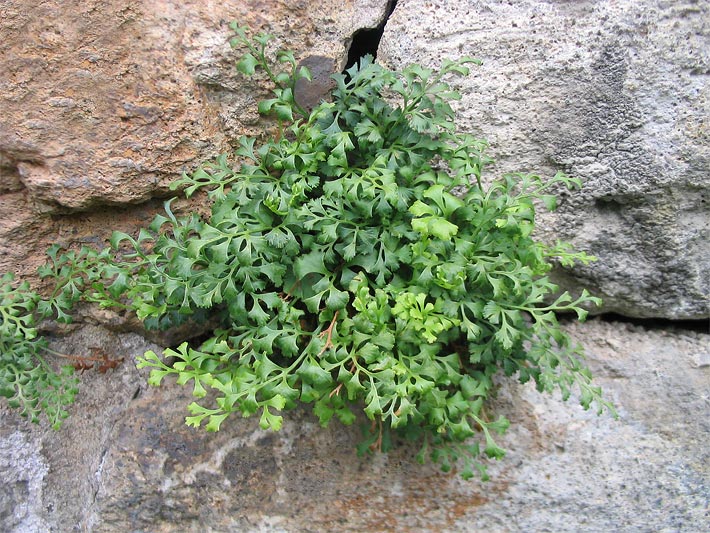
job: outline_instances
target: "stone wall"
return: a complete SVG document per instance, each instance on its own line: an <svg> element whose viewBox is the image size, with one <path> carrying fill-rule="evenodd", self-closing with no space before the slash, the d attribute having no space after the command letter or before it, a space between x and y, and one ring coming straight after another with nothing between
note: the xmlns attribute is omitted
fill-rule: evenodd
<svg viewBox="0 0 710 533"><path fill-rule="evenodd" d="M594 265L558 272L558 279L571 289L586 285L605 300L604 309L634 317L701 318L710 316L710 129L710 5L706 2L644 0L605 1L495 0L400 0L386 27L379 54L381 62L396 68L415 61L436 67L443 58L470 55L483 60L483 66L456 83L464 97L458 106L460 127L488 139L497 162L490 174L520 171L551 175L560 169L584 182L582 190L563 196L559 212L544 219L542 235L549 240L561 238L600 258Z"/></svg>
<svg viewBox="0 0 710 533"><path fill-rule="evenodd" d="M548 174L563 170L585 182L582 190L562 197L560 211L542 219L541 236L549 240L564 238L600 258L594 265L558 272L558 279L572 290L583 284L605 299L604 310L632 316L699 319L710 315L710 237L707 225L710 156L708 150L710 11L706 2L624 1L554 2L539 0L504 2L401 0L389 19L379 52L380 61L397 68L414 61L436 66L446 56L474 55L485 62L470 77L456 82L465 97L458 107L461 127L488 139L497 162L490 175L519 170ZM3 4L0 25L5 51L0 62L0 206L0 269L31 277L51 242L100 244L112 228L134 230L158 210L172 180L229 148L240 134L262 135L268 127L256 114L256 102L266 88L236 75L227 22L235 19L278 36L278 42L324 75L343 66L352 37L359 29L376 27L386 16L387 2L375 0L340 2L140 2L136 0L26 3L16 0Z"/></svg>
<svg viewBox="0 0 710 533"><path fill-rule="evenodd" d="M256 31L268 31L276 35L279 46L292 49L299 59L314 58L338 71L344 64L352 35L362 28L376 27L384 19L386 4L374 0L306 2L227 0L219 3L198 1L77 0L40 2L15 0L3 3L0 13L0 36L3 43L0 70L0 272L12 271L29 277L44 260L44 252L51 242L101 244L112 228L129 230L144 224L163 202L150 200L167 196L169 183L230 147L240 134L262 135L265 128L256 111L257 100L267 94L265 88L243 80L234 67L236 56L229 47L229 21L236 20Z"/></svg>
<svg viewBox="0 0 710 533"><path fill-rule="evenodd" d="M620 411L620 421L583 411L575 402L538 394L533 387L503 379L494 408L511 420L511 428L500 442L509 454L490 465L491 482L463 481L456 473L444 474L431 465L420 465L413 459L418 449L405 445L387 455L358 458L354 448L360 437L359 426L343 427L336 421L324 430L307 408L285 413L283 429L277 433L260 431L257 419L229 418L215 434L183 424L192 391L167 383L159 389L146 387L147 372L136 370L131 361L148 349L158 349L134 334L115 334L99 327L89 327L53 343L53 349L83 354L95 346L127 359L123 365L109 374L85 373L73 414L57 432L21 421L3 405L0 409L0 530L16 533L41 533L52 531L216 533L235 532L505 532L540 531L571 532L703 531L708 519L710 495L710 421L707 416L710 378L710 335L678 330L650 330L626 324L597 321L567 327L575 340L584 343L595 378Z"/></svg>
<svg viewBox="0 0 710 533"><path fill-rule="evenodd" d="M97 347L126 361L108 374L85 372L72 414L60 432L27 423L0 402L0 530L20 533L54 531L138 532L313 531L701 531L709 519L710 483L707 412L710 390L710 334L670 327L653 329L596 319L585 325L567 325L576 340L585 345L597 380L620 410L621 421L597 416L509 381L502 381L495 408L514 423L503 441L509 456L490 466L492 482L467 481L413 461L415 450L405 445L389 455L358 458L354 451L360 429L334 424L324 431L306 408L287 414L281 433L263 433L255 420L230 419L216 435L183 425L189 390L175 386L152 389L132 362L147 349L160 349L135 333L119 333L110 321L89 310L71 335L51 337L53 349L85 356ZM555 274L574 291L584 284L606 298L606 309L634 316L695 318L708 317L708 92L710 16L706 2L618 1L549 1L400 0L386 26L378 58L394 68L415 60L435 66L445 56L473 55L485 61L470 78L456 81L465 96L459 107L462 127L489 139L496 162L490 175L521 169L550 174L562 169L584 180L583 190L562 196L560 211L543 220L542 238L566 238L601 259L593 265ZM383 0L98 1L8 1L0 9L0 268L31 278L50 243L101 245L112 229L135 230L159 211L170 181L229 147L240 134L264 135L270 127L254 111L263 87L235 75L227 22L236 19L275 34L280 42L323 72L342 68L353 34L382 23L388 4Z"/></svg>

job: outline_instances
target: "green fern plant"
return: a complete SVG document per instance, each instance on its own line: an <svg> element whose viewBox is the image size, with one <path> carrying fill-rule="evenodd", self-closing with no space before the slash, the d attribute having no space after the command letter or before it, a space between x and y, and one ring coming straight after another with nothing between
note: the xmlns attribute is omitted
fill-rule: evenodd
<svg viewBox="0 0 710 533"><path fill-rule="evenodd" d="M562 292L546 277L554 261L567 265L594 260L562 243L549 247L532 237L538 205L555 208L554 188L579 186L579 182L560 173L546 181L535 175L511 174L484 186L481 173L488 162L483 141L456 131L451 101L460 98L447 81L454 76L466 76L474 59L445 60L437 72L415 64L395 73L366 58L336 79L332 99L307 112L296 102L296 82L311 75L289 52L277 52L273 64L268 53L270 35L249 38L245 28L235 24L232 45L245 51L236 68L246 76L261 76L273 83L273 97L259 103L259 111L276 119L277 135L262 142L250 137L240 137L234 166L225 155L173 184L187 195L204 194L211 207L210 216L175 216L168 201L165 211L136 236L115 232L109 247L99 252L84 250L70 259L62 255L44 274L57 276L58 297L42 307L61 318L76 298L132 310L150 328L167 328L192 320L218 324L204 343L165 350L164 358L147 351L137 366L151 369L149 383L159 385L166 375L176 375L179 385L191 384L196 401L188 406L187 424L215 432L230 415L259 416L261 428L279 430L283 413L301 403L310 404L324 427L334 418L351 425L361 409L373 425L358 450L388 450L396 436L420 443L419 459L436 461L447 471L460 460L462 476L486 475L481 455L499 459L504 453L494 439L509 426L505 418L492 419L486 409L497 375L515 376L522 383L533 380L540 391L560 390L566 400L576 387L582 406L613 411L582 362L583 352L560 327L556 313L575 312L581 321L599 300L582 291L577 297Z"/></svg>
<svg viewBox="0 0 710 533"><path fill-rule="evenodd" d="M67 365L56 371L47 360L49 353L46 339L38 334L37 323L44 315L40 308L43 301L36 292L31 291L28 283L24 282L16 286L12 274L5 274L0 279L0 396L5 397L10 407L18 409L21 415L27 417L34 422L38 422L43 413L53 428L58 429L68 414L66 407L73 403L77 390L77 383L72 366Z"/></svg>

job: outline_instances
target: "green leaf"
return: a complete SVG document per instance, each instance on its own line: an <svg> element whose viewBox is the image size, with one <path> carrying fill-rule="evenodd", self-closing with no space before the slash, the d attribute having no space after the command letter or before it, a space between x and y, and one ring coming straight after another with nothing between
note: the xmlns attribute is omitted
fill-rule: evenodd
<svg viewBox="0 0 710 533"><path fill-rule="evenodd" d="M329 404L331 403L321 400L315 403L313 411L315 415L319 418L319 422L322 427L327 427L334 414L336 413L335 409Z"/></svg>
<svg viewBox="0 0 710 533"><path fill-rule="evenodd" d="M366 405L364 410L367 416L371 419L373 419L377 416L381 415L383 411L379 395L376 388L370 388L367 394L365 399Z"/></svg>
<svg viewBox="0 0 710 533"><path fill-rule="evenodd" d="M310 274L319 274L328 275L329 273L324 262L324 257L322 253L315 251L298 257L294 263L294 272L299 279L303 279Z"/></svg>
<svg viewBox="0 0 710 533"><path fill-rule="evenodd" d="M258 108L258 112L265 115L269 113L272 109L279 101L278 99L270 99L266 100L259 101Z"/></svg>
<svg viewBox="0 0 710 533"><path fill-rule="evenodd" d="M229 415L228 413L223 413L221 414L216 414L210 415L208 424L205 427L206 431L210 432L214 432L219 431L220 427L222 423Z"/></svg>
<svg viewBox="0 0 710 533"><path fill-rule="evenodd" d="M262 429L270 429L274 431L277 431L281 429L283 421L283 417L279 415L274 415L269 411L268 407L264 407L262 413L259 424Z"/></svg>
<svg viewBox="0 0 710 533"><path fill-rule="evenodd" d="M447 241L449 240L458 233L458 226L440 217L431 217L428 226L429 233L442 240Z"/></svg>
<svg viewBox="0 0 710 533"><path fill-rule="evenodd" d="M293 113L291 106L287 104L278 103L273 106L273 110L278 119L280 120L292 122L294 120Z"/></svg>
<svg viewBox="0 0 710 533"><path fill-rule="evenodd" d="M250 76L255 73L255 68L259 65L259 61L250 53L246 53L243 57L236 65L237 69L244 74Z"/></svg>
<svg viewBox="0 0 710 533"><path fill-rule="evenodd" d="M337 417L342 424L347 426L352 424L356 421L356 417L354 413L347 407L343 407L334 412Z"/></svg>
<svg viewBox="0 0 710 533"><path fill-rule="evenodd" d="M419 217L426 215L433 215L434 213L433 208L424 203L417 199L410 207L408 211L414 215L414 216Z"/></svg>
<svg viewBox="0 0 710 533"><path fill-rule="evenodd" d="M270 320L271 316L263 310L257 298L255 298L252 307L248 312L248 316L253 320L259 325L262 326L266 324Z"/></svg>
<svg viewBox="0 0 710 533"><path fill-rule="evenodd" d="M306 382L314 386L325 386L331 384L333 381L331 374L322 368L316 361L311 358L306 358L299 368L297 372L300 377Z"/></svg>
<svg viewBox="0 0 710 533"><path fill-rule="evenodd" d="M552 211L556 210L557 206L557 198L553 195L542 195L540 198L543 202L547 210Z"/></svg>
<svg viewBox="0 0 710 533"><path fill-rule="evenodd" d="M344 384L347 391L349 400L354 400L358 397L366 390L360 381L358 374L350 375L349 376L344 383Z"/></svg>
<svg viewBox="0 0 710 533"><path fill-rule="evenodd" d="M326 308L333 310L339 310L344 308L349 302L349 296L347 292L343 291L333 288L329 290L328 296L326 300Z"/></svg>

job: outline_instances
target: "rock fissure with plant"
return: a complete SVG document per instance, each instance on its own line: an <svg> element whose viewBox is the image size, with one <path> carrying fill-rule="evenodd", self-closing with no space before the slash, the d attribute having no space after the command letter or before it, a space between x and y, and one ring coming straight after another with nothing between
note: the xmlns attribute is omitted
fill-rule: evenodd
<svg viewBox="0 0 710 533"><path fill-rule="evenodd" d="M240 137L233 165L226 154L173 184L189 197L203 194L210 204L210 216L176 216L169 206L136 236L116 232L104 250L49 251L50 261L39 274L55 283L54 293L46 300L6 275L2 287L0 392L35 421L43 410L57 427L77 389L68 369L56 374L45 362L46 343L37 335L36 325L43 317L70 322L72 307L80 300L133 312L150 329L171 328L190 321L218 324L201 346L183 345L139 358L138 367L151 369L149 384L159 385L168 374L194 389L187 424L216 432L230 415L259 416L261 428L280 430L283 413L301 403L310 404L324 427L334 419L352 425L359 409L372 421L358 451L388 450L399 438L420 443L419 461L433 460L449 471L459 461L462 477L486 476L484 456L500 459L504 453L494 439L509 426L505 417L493 418L486 406L498 374L534 382L540 391L560 390L565 400L574 392L584 407L613 411L583 363L583 352L558 325L557 313L575 312L581 321L598 300L584 291L577 297L559 291L546 275L554 261L568 267L594 259L560 242L551 247L532 238L538 205L555 209L555 187L581 185L561 173L548 180L530 174L510 174L485 186L481 176L488 161L483 141L456 131L451 101L460 97L449 85L450 78L468 75L473 59L444 60L437 72L414 64L396 73L365 58L335 79L332 99L307 112L293 97L296 83L311 76L288 51L271 53L270 35L247 36L246 29L234 23L233 46L245 52L236 68L247 76L263 76L273 84L273 98L259 102L259 112L276 118L279 132L268 141Z"/></svg>

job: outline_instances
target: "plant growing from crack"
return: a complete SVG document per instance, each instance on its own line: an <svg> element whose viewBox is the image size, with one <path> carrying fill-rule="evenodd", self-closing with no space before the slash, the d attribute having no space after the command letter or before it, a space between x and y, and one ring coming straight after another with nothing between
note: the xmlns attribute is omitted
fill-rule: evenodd
<svg viewBox="0 0 710 533"><path fill-rule="evenodd" d="M268 53L270 35L247 36L246 30L235 23L233 45L245 51L236 68L246 76L263 76L273 84L273 97L259 103L259 111L276 119L279 134L263 142L241 136L234 166L223 156L173 184L187 195L205 194L212 210L208 217L174 215L170 206L136 237L117 232L102 252L81 251L88 263L83 267L60 256L44 274L55 275L62 296L43 306L62 318L77 298L133 310L148 328L163 328L210 316L218 325L199 347L184 343L163 353L172 363L148 351L137 365L151 369L149 383L158 386L167 375L176 375L179 385L191 384L196 401L188 406L187 424L215 432L231 414L259 415L261 428L279 430L283 412L301 403L310 404L324 427L334 418L352 425L360 408L373 425L358 450L388 450L396 436L421 443L420 460L432 459L447 471L460 460L462 476L486 475L481 455L499 459L504 453L494 439L509 426L505 417L492 418L486 407L499 373L535 383L539 391L560 390L566 400L576 387L582 406L613 411L583 364L583 352L559 326L555 313L574 312L583 321L586 306L600 302L583 290L577 298L557 291L546 275L553 260L567 266L594 259L561 243L550 247L532 238L538 202L554 210L555 198L549 191L559 185L578 186L579 182L560 173L546 181L535 175L511 174L484 186L481 174L488 161L484 142L456 131L451 101L460 97L446 82L452 76L467 75L473 59L445 60L437 72L415 64L395 73L365 57L344 75L336 75L333 97L308 113L293 96L297 80L311 77L290 52L277 52L273 64Z"/></svg>

